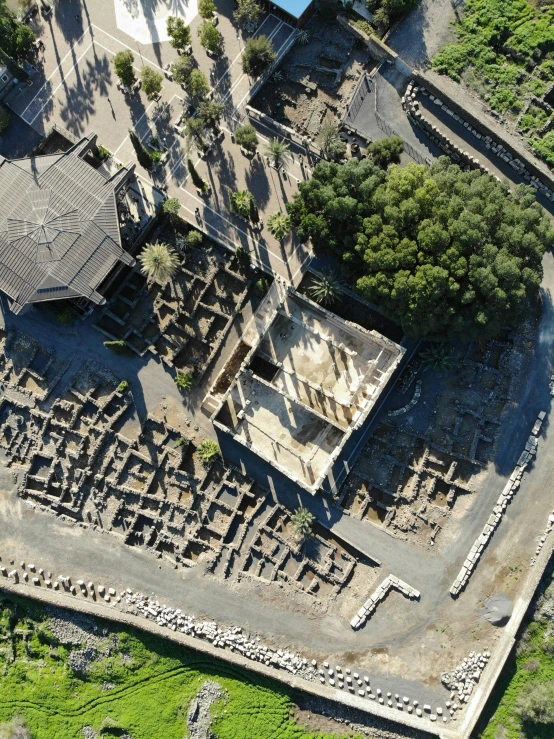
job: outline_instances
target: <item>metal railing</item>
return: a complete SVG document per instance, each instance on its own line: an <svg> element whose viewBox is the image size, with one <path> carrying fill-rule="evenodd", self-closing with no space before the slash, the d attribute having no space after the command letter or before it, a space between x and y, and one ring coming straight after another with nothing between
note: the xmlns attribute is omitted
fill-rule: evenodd
<svg viewBox="0 0 554 739"><path fill-rule="evenodd" d="M347 108L342 122L354 128L353 123L368 93L371 92L371 85L369 79L365 73L360 77Z"/></svg>

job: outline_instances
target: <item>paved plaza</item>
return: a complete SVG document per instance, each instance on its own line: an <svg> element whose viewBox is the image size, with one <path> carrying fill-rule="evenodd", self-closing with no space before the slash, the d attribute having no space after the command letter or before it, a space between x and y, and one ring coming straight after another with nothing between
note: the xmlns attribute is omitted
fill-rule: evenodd
<svg viewBox="0 0 554 739"><path fill-rule="evenodd" d="M39 32L46 47L39 72L28 87L13 101L12 107L25 123L39 134L46 134L53 124L60 125L79 138L91 130L98 135L98 142L110 151L117 162L136 164L138 177L182 202L181 215L229 248L241 246L249 251L256 264L288 281L299 281L302 267L310 257L308 250L293 234L280 244L265 229L268 215L283 209L296 190L298 182L310 176L312 163L309 154L292 142L285 173L279 173L259 157L245 158L232 140L231 131L244 119L244 109L253 81L242 72L241 57L245 41L237 32L232 20L233 0L218 2L219 27L224 39L224 50L220 57L211 60L199 43L196 30L201 20L196 11L196 2L153 3L149 12L145 4L117 1L114 5L97 1L72 5L73 15L57 4L54 22L43 22ZM160 100L150 102L143 93L124 95L118 88L112 60L117 51L130 50L134 53L136 73L145 65L159 72L179 57L165 35L165 20L171 13L191 22L193 54L200 70L208 76L215 92L215 98L224 104L223 139L218 141L205 159L185 150L185 140L174 131L173 123L182 112L184 92L178 84L165 78ZM128 133L133 129L144 143L155 135L163 140L168 150L163 164L150 173L138 165ZM255 229L229 210L229 198L232 191L245 188L253 192L260 212L261 228ZM255 32L271 39L277 52L288 47L295 29L272 14L264 16ZM188 155L192 158L199 173L211 186L210 194L200 198L189 180L186 162ZM257 123L261 147L277 133Z"/></svg>

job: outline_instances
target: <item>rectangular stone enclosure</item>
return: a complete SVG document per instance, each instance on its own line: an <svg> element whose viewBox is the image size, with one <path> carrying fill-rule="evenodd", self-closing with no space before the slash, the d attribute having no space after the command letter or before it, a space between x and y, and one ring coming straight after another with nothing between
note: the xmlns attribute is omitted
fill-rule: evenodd
<svg viewBox="0 0 554 739"><path fill-rule="evenodd" d="M237 374L227 387L216 380L219 396L212 387L212 401L216 407L211 419L218 430L232 434L234 438L311 493L315 493L340 455L350 435L366 421L401 360L406 349L374 331L368 331L339 317L276 280L240 339L246 353Z"/></svg>

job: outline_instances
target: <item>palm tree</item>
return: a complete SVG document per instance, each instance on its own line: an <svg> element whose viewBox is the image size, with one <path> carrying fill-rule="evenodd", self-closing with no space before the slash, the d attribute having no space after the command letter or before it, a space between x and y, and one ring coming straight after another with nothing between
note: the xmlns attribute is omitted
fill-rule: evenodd
<svg viewBox="0 0 554 739"><path fill-rule="evenodd" d="M437 342L421 352L420 356L424 370L431 370L440 374L444 374L454 367L455 359L452 347L448 344L444 342Z"/></svg>
<svg viewBox="0 0 554 739"><path fill-rule="evenodd" d="M323 305L331 305L340 300L343 284L341 280L333 275L329 274L323 274L314 279L308 290L312 298Z"/></svg>
<svg viewBox="0 0 554 739"><path fill-rule="evenodd" d="M216 442L210 439L204 441L199 445L197 450L200 458L203 463L207 465L211 464L219 455L220 451L218 446Z"/></svg>
<svg viewBox="0 0 554 739"><path fill-rule="evenodd" d="M290 216L285 213L278 212L269 216L267 224L269 232L280 242L290 232L292 223Z"/></svg>
<svg viewBox="0 0 554 739"><path fill-rule="evenodd" d="M193 376L191 372L182 372L178 371L175 379L175 383L179 391L183 392L190 389L193 384Z"/></svg>
<svg viewBox="0 0 554 739"><path fill-rule="evenodd" d="M240 191L232 192L230 199L231 210L235 211L239 215L247 219L250 219L252 205L254 201L252 193L247 190Z"/></svg>
<svg viewBox="0 0 554 739"><path fill-rule="evenodd" d="M268 157L275 168L278 169L282 163L286 160L289 154L289 144L276 138L274 138L269 140L269 141L265 148L265 153Z"/></svg>
<svg viewBox="0 0 554 739"><path fill-rule="evenodd" d="M306 508L301 506L291 515L291 522L296 538L300 541L304 540L311 532L313 523L315 519L313 514Z"/></svg>
<svg viewBox="0 0 554 739"><path fill-rule="evenodd" d="M334 158L342 157L346 152L346 144L340 137L338 128L335 124L329 123L324 123L321 128L318 135L318 139L322 149L325 154Z"/></svg>
<svg viewBox="0 0 554 739"><path fill-rule="evenodd" d="M156 242L155 244L147 244L138 258L141 265L141 272L146 276L149 283L156 281L160 283L164 283L174 275L179 266L180 262L179 256L175 250L164 243L160 243Z"/></svg>

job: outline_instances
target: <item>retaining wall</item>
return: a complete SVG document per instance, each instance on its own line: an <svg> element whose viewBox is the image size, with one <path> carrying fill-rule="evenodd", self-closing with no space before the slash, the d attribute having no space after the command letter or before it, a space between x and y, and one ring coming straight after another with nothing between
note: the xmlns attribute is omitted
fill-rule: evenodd
<svg viewBox="0 0 554 739"><path fill-rule="evenodd" d="M531 174L539 179L548 188L554 191L554 175L543 165L518 141L507 131L503 130L501 126L486 115L485 111L478 110L476 106L470 106L466 104L461 104L455 96L456 90L450 90L449 80L436 79L438 75L426 72L414 71L413 78L417 84L424 86L432 94L440 98L450 108L484 136L490 136L495 142L499 143L515 158L520 159Z"/></svg>

